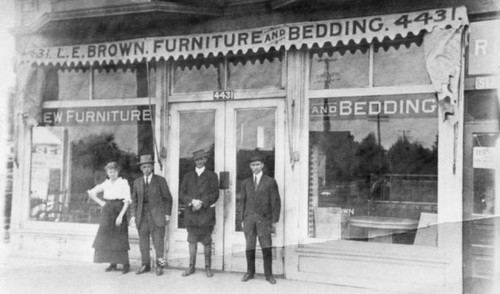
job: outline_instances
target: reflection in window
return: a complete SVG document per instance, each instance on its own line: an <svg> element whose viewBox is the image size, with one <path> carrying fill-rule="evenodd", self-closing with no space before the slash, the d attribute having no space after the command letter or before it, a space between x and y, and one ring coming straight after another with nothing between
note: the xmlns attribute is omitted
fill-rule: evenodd
<svg viewBox="0 0 500 294"><path fill-rule="evenodd" d="M135 178L142 175L136 164L138 156L142 154L153 154L153 144L151 124L147 122L132 124L102 124L61 126L42 126L33 128L30 197L30 220L81 223L99 223L100 208L95 202L90 201L86 191L105 180L106 176L103 168L108 161L117 161L121 168L120 177L128 180L131 187Z"/></svg>
<svg viewBox="0 0 500 294"><path fill-rule="evenodd" d="M182 112L180 113L179 146L180 146L179 155L179 188L185 175L189 171L194 170L195 165L192 159L193 152L202 149L208 153L206 167L206 168L214 172L215 129L215 111ZM184 215L185 205L179 201L178 214L178 228L185 228L184 219Z"/></svg>
<svg viewBox="0 0 500 294"><path fill-rule="evenodd" d="M423 37L409 39L401 39L390 42L386 42L375 45L374 52L374 87L389 86L416 85L421 85L430 84L430 79L427 72L426 63L423 45Z"/></svg>
<svg viewBox="0 0 500 294"><path fill-rule="evenodd" d="M333 240L339 239L406 244L417 244L435 246L434 231L430 235L417 232L418 223L422 219L433 219L437 212L437 136L438 132L437 109L433 95L414 95L382 96L318 99L311 99L310 107L309 158L309 237Z"/></svg>
<svg viewBox="0 0 500 294"><path fill-rule="evenodd" d="M255 55L250 55L250 54L239 56L229 57L228 73L228 89L248 89L271 88L281 88L282 74L282 55L280 52L272 51L270 53Z"/></svg>
<svg viewBox="0 0 500 294"><path fill-rule="evenodd" d="M274 178L275 162L275 109L253 109L251 110L236 110L236 143L237 152L236 157L237 166L236 177L236 210L235 225L236 231L242 231L240 211L241 193L241 183L246 179L252 176L252 172L249 166L250 157L257 151L265 157L263 173Z"/></svg>
<svg viewBox="0 0 500 294"><path fill-rule="evenodd" d="M314 51L311 57L310 86L311 90L346 88L367 87L369 83L369 46L360 46L358 47L338 47L326 49L319 51Z"/></svg>
<svg viewBox="0 0 500 294"><path fill-rule="evenodd" d="M173 80L175 93L184 93L206 91L212 91L222 89L223 85L223 78L221 69L223 64L222 59L215 59L217 58L210 59L207 58L203 59L194 59L182 61L178 61L174 63L174 76Z"/></svg>
<svg viewBox="0 0 500 294"><path fill-rule="evenodd" d="M498 148L496 145L500 137L498 133L474 133L472 138L473 140L473 192L474 196L473 205L473 213L476 214L491 215L495 214L495 208L496 188L498 184L498 174L496 173L498 165Z"/></svg>

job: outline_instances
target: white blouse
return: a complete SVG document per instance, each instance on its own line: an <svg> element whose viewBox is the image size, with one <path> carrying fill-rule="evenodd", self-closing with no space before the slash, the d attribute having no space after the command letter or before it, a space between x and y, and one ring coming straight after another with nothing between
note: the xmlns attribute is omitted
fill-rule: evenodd
<svg viewBox="0 0 500 294"><path fill-rule="evenodd" d="M122 199L128 201L130 204L131 200L130 188L128 182L128 181L120 177L113 182L111 180L107 179L102 183L95 186L90 192L96 195L97 193L104 192L103 198L106 200L113 200Z"/></svg>

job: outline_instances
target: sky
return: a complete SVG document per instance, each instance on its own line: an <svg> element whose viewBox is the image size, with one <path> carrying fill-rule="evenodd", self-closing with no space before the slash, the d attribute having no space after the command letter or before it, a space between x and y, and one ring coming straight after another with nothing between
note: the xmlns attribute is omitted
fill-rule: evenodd
<svg viewBox="0 0 500 294"><path fill-rule="evenodd" d="M6 143L8 129L7 114L8 108L7 106L9 90L15 85L14 64L14 57L15 53L14 44L14 38L10 31L14 26L14 0L2 0L2 9L0 9L0 93L0 175L0 214L3 228L4 197L5 185L6 162L8 149Z"/></svg>

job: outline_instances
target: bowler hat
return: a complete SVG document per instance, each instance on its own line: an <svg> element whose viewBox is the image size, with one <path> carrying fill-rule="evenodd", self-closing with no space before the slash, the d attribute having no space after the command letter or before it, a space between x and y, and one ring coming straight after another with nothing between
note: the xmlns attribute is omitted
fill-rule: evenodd
<svg viewBox="0 0 500 294"><path fill-rule="evenodd" d="M146 164L154 164L154 161L152 155L142 155L140 156L140 160L137 164L139 165Z"/></svg>
<svg viewBox="0 0 500 294"><path fill-rule="evenodd" d="M260 162L264 163L265 158L264 155L263 155L259 153L255 153L257 154L252 154L249 161L251 163L256 161L260 161Z"/></svg>
<svg viewBox="0 0 500 294"><path fill-rule="evenodd" d="M197 160L198 159L207 157L207 155L204 150L205 149L200 149L193 152L193 160Z"/></svg>

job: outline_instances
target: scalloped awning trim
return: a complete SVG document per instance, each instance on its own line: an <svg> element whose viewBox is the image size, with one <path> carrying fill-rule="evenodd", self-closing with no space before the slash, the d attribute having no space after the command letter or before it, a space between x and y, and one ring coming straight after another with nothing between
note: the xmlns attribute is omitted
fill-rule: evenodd
<svg viewBox="0 0 500 294"><path fill-rule="evenodd" d="M319 21L285 24L244 30L191 35L145 38L122 41L80 45L49 47L28 47L18 55L18 62L45 65L74 66L78 65L131 63L146 60L174 59L225 55L229 53L268 51L272 48L276 49L307 46L309 49L316 45L321 47L327 43L334 45L341 44L381 41L387 38L405 37L409 34L417 35L423 31L431 32L436 28L458 28L468 23L466 7L452 7L414 12Z"/></svg>

